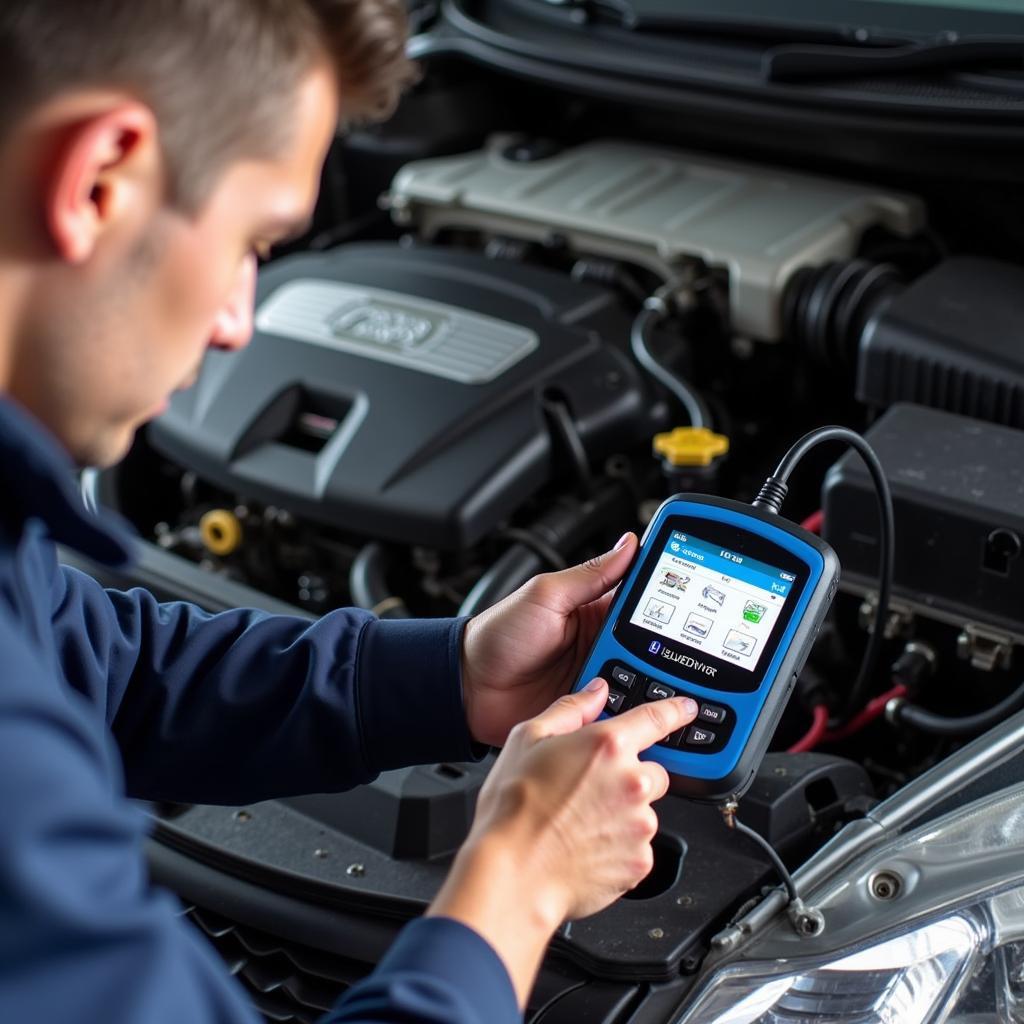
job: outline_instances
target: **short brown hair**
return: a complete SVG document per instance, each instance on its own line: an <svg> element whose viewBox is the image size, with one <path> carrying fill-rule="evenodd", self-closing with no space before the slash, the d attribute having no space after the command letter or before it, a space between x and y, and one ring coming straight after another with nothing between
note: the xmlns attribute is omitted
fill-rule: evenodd
<svg viewBox="0 0 1024 1024"><path fill-rule="evenodd" d="M149 105L156 115L174 203L193 210L200 205L217 173L234 158L271 155L287 145L291 106L301 81L319 61L331 64L338 79L344 118L349 122L381 119L392 112L404 88L415 78L414 66L405 58L406 20L403 0L0 0L0 142L27 110L67 90L92 87L124 88Z"/></svg>

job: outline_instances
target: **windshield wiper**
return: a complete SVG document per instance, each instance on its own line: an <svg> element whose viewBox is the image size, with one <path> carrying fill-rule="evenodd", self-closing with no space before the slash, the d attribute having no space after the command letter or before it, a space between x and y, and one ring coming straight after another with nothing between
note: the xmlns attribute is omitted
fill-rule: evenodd
<svg viewBox="0 0 1024 1024"><path fill-rule="evenodd" d="M788 45L776 47L765 53L762 63L763 74L767 81L783 82L893 75L930 71L993 69L1024 70L1024 37L980 38L962 40L944 40L901 46L867 48L862 46L820 45Z"/></svg>

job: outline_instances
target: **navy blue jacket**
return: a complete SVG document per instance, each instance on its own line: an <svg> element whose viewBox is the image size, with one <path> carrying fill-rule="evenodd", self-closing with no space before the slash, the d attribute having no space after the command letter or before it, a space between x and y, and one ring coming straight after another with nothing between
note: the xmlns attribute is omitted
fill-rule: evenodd
<svg viewBox="0 0 1024 1024"><path fill-rule="evenodd" d="M148 819L126 799L242 804L287 794L335 791L370 780L382 770L422 762L470 759L474 752L463 712L459 671L460 623L450 620L380 621L359 610L336 610L315 623L248 610L210 615L187 603L160 604L146 591L111 592L74 569L58 566L54 543L63 543L99 561L118 565L130 557L130 534L120 524L101 520L84 510L67 456L43 428L12 402L0 398L0 1021L46 1024L257 1024L258 1016L214 952L184 919L173 896L150 885L143 856ZM471 929L439 917L411 923L373 975L348 993L324 1021L489 1024L520 1020L508 975L492 948Z"/></svg>

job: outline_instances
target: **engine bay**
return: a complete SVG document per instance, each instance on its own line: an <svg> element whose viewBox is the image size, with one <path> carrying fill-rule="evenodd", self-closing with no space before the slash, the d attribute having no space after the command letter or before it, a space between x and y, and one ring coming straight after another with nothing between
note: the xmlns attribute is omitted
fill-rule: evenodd
<svg viewBox="0 0 1024 1024"><path fill-rule="evenodd" d="M811 456L794 482L786 513L829 540L844 567L839 595L744 807L744 817L794 867L855 819L1024 703L1024 361L1017 338L1024 307L1024 270L976 246L972 256L951 255L927 194L858 176L805 171L665 141L580 130L602 118L602 105L563 97L564 137L486 102L457 77L423 85L408 117L455 101L462 128L364 130L339 144L314 233L260 269L253 342L240 353L209 352L197 383L148 428L123 466L86 478L90 498L127 516L159 563L164 594L225 604L242 597L311 617L353 603L383 616L472 615L502 599L535 574L582 561L608 548L625 529L642 530L664 497L688 490L750 501L781 453L806 430L833 421L861 430L876 448L895 496L897 558L879 676L859 707L847 702L878 604L879 523L868 478L852 456L830 447ZM159 807L155 872L185 896L194 919L234 957L269 1019L308 1019L349 976L371 967L393 926L428 902L466 830L487 762L396 771L356 791L245 808ZM770 863L723 828L719 812L666 798L651 877L608 911L562 929L531 1004L532 1019L620 1021L644 998L655 1021L661 992L697 970L715 932L775 882ZM321 995L267 979L253 963L271 946L323 986ZM306 902L362 922L349 946L330 937ZM196 569L227 589L196 594ZM215 868L237 880L238 890L203 875ZM299 943L285 955L268 935ZM329 952L345 970L319 963Z"/></svg>

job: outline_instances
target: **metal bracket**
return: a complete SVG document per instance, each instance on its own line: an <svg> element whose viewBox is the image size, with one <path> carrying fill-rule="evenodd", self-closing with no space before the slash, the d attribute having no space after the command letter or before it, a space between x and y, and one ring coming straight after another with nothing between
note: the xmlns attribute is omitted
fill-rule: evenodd
<svg viewBox="0 0 1024 1024"><path fill-rule="evenodd" d="M969 660L972 667L986 671L991 671L997 668L1005 669L1009 667L1015 641L1009 635L968 622L957 638L957 652L959 657L965 660Z"/></svg>
<svg viewBox="0 0 1024 1024"><path fill-rule="evenodd" d="M888 614L884 630L885 638L890 640L911 635L915 619L914 612L910 606L896 600L890 599ZM876 592L866 594L858 610L858 622L861 628L869 633L873 632L874 618L878 602L878 596Z"/></svg>

